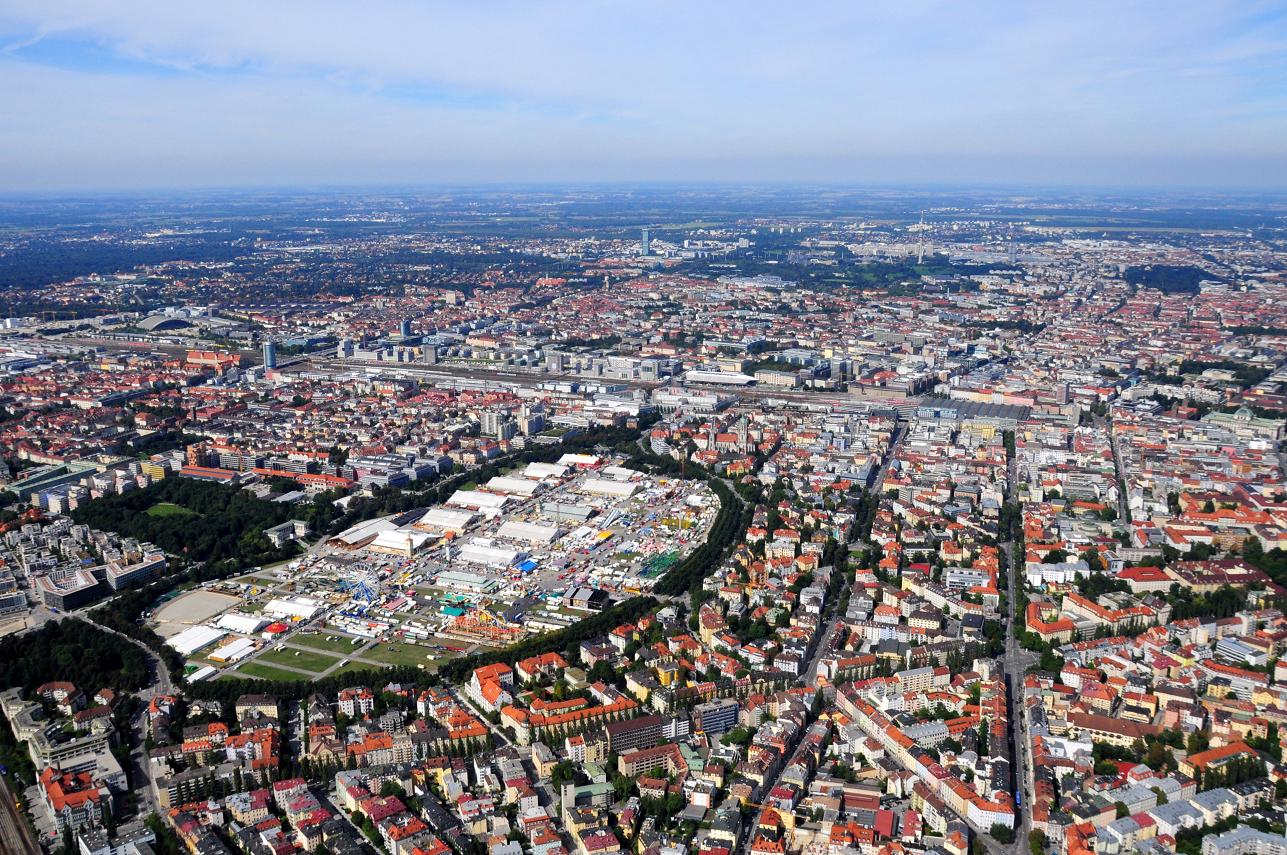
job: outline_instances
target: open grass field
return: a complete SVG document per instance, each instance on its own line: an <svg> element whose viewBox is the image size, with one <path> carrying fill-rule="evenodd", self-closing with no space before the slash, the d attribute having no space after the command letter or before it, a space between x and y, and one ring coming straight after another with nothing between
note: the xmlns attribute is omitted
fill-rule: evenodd
<svg viewBox="0 0 1287 855"><path fill-rule="evenodd" d="M150 516L157 517L170 517L197 516L196 512L176 504L168 502L160 502L148 508L145 513Z"/></svg>
<svg viewBox="0 0 1287 855"><path fill-rule="evenodd" d="M284 665L314 673L320 673L338 662L340 658L321 652L317 652L296 650L289 647L283 650L271 650L257 657L256 661L279 665Z"/></svg>
<svg viewBox="0 0 1287 855"><path fill-rule="evenodd" d="M248 578L244 578L238 581L244 581L263 588L269 588L281 584L281 580L276 579L268 576L253 576Z"/></svg>
<svg viewBox="0 0 1287 855"><path fill-rule="evenodd" d="M263 679L287 681L294 681L308 678L306 674L294 672L256 661L244 664L234 672L230 672L232 676L238 676Z"/></svg>
<svg viewBox="0 0 1287 855"><path fill-rule="evenodd" d="M328 641L328 633L307 634L298 633L290 637L290 643L308 648L347 655L358 649L366 640L356 638L357 644L352 643L355 639L346 636L331 634L335 637Z"/></svg>
<svg viewBox="0 0 1287 855"><path fill-rule="evenodd" d="M332 675L347 673L357 671L372 670L375 666L358 661L351 661L332 672Z"/></svg>
<svg viewBox="0 0 1287 855"><path fill-rule="evenodd" d="M427 667L438 664L441 659L439 654L424 647L403 642L397 643L382 643L361 654L363 658L384 663L390 665L423 665Z"/></svg>

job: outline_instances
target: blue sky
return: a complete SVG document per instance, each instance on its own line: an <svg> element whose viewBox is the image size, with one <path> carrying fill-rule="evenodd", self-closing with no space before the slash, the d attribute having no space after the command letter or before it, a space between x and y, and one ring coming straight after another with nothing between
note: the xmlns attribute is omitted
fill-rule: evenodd
<svg viewBox="0 0 1287 855"><path fill-rule="evenodd" d="M1287 187L1287 3L1163 2L754 2L352 2L266 0L208 3L5 0L0 19L0 191L261 185L542 181L757 181L914 182Z"/></svg>

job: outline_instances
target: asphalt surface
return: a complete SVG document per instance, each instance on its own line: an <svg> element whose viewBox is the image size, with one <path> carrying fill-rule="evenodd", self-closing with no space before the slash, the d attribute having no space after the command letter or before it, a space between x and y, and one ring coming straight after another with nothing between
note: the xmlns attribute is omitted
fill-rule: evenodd
<svg viewBox="0 0 1287 855"><path fill-rule="evenodd" d="M1024 556L1020 555L1016 564L1013 540L1002 543L1007 559L1007 606L1003 617L1006 629L1006 647L1003 662L1004 671L1008 679L1007 693L1008 715L1012 742L1011 755L1015 786L1023 790L1022 807L1017 811L1018 823L1015 829L1015 842L1009 845L1000 843L988 835L980 836L989 850L997 852L1018 852L1027 846L1027 838L1031 828L1030 811L1027 807L1033 787L1030 747L1021 699L1022 686L1026 669L1037 657L1019 646L1013 612L1023 572ZM1012 500L1015 493L1016 464L1013 459L1008 466L1007 500Z"/></svg>

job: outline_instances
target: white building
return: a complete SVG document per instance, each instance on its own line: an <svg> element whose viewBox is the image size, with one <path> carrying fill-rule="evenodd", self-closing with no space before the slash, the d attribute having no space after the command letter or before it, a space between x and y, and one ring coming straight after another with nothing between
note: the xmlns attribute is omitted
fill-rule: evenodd
<svg viewBox="0 0 1287 855"><path fill-rule="evenodd" d="M559 529L557 525L545 525L511 520L502 524L498 530L496 536L501 539L522 542L537 545L549 545L557 538Z"/></svg>
<svg viewBox="0 0 1287 855"><path fill-rule="evenodd" d="M507 567L512 565L522 558L526 556L526 553L516 550L497 547L485 541L480 542L476 540L462 545L457 557L462 561L494 567Z"/></svg>
<svg viewBox="0 0 1287 855"><path fill-rule="evenodd" d="M186 657L190 656L195 652L216 642L227 634L224 630L204 625L199 625L188 628L165 642L180 654Z"/></svg>
<svg viewBox="0 0 1287 855"><path fill-rule="evenodd" d="M494 514L502 510L512 499L508 496L474 490L458 490L448 499L447 504L456 507L463 507Z"/></svg>
<svg viewBox="0 0 1287 855"><path fill-rule="evenodd" d="M270 601L265 605L265 612L275 617L291 617L306 620L310 619L321 610L320 604L313 600L303 597L296 597L291 599L277 598Z"/></svg>
<svg viewBox="0 0 1287 855"><path fill-rule="evenodd" d="M502 476L495 476L488 481L485 486L487 490L499 493L527 497L534 496L542 486L541 481L524 478L517 478Z"/></svg>
<svg viewBox="0 0 1287 855"><path fill-rule="evenodd" d="M582 486L582 491L588 493L596 495L604 495L623 499L634 495L639 490L640 485L636 483L597 478L586 480Z"/></svg>

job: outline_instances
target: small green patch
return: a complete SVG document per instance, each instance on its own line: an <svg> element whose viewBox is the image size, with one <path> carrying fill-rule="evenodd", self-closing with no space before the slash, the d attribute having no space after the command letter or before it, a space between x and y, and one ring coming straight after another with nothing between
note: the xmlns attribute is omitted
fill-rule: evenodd
<svg viewBox="0 0 1287 855"><path fill-rule="evenodd" d="M197 516L197 512L185 507L169 502L160 502L148 508L145 513L150 516L157 517L174 517Z"/></svg>
<svg viewBox="0 0 1287 855"><path fill-rule="evenodd" d="M264 588L270 588L282 584L281 580L269 577L256 576L245 579L239 580L248 582L256 586Z"/></svg>
<svg viewBox="0 0 1287 855"><path fill-rule="evenodd" d="M224 672L234 676L238 676L281 681L291 681L308 680L308 674L294 672L256 661L241 665L235 672Z"/></svg>
<svg viewBox="0 0 1287 855"><path fill-rule="evenodd" d="M428 667L440 657L436 653L422 646L401 642L399 643L382 643L361 654L362 658L391 665L403 665L410 666L423 665Z"/></svg>
<svg viewBox="0 0 1287 855"><path fill-rule="evenodd" d="M290 639L291 644L307 647L317 650L346 654L352 653L361 647L364 639L355 639L341 635L332 635L329 639L327 633L319 633L315 634L294 634Z"/></svg>
<svg viewBox="0 0 1287 855"><path fill-rule="evenodd" d="M271 650L258 657L256 661L286 666L317 674L336 664L338 659L329 654L316 651L302 650L288 647L282 650Z"/></svg>
<svg viewBox="0 0 1287 855"><path fill-rule="evenodd" d="M380 666L367 663L361 661L353 660L338 668L329 675L330 676L358 671L376 671L380 670Z"/></svg>

